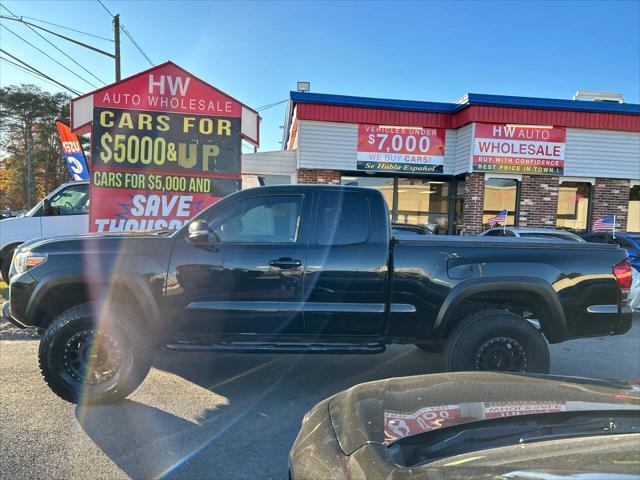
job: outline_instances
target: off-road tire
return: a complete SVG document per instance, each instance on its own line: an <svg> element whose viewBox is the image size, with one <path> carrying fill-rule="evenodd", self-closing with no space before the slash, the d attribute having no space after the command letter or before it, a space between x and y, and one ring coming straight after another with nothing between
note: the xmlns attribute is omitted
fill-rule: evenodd
<svg viewBox="0 0 640 480"><path fill-rule="evenodd" d="M9 272L12 259L15 249L5 254L0 262L0 274L2 279L5 283L9 283Z"/></svg>
<svg viewBox="0 0 640 480"><path fill-rule="evenodd" d="M41 340L39 350L39 364L41 373L45 381L54 393L70 403L83 403L100 404L116 402L126 397L136 389L146 377L152 363L153 351L152 345L142 331L126 313L110 308L99 308L94 304L87 303L75 306L65 311L55 318L46 330ZM76 376L70 373L68 349L70 343L75 336L85 334L85 332L97 332L110 340L117 349L118 367L112 377L106 382L94 384L86 383L86 377ZM94 339L93 335L84 336ZM93 347L88 349L90 354Z"/></svg>
<svg viewBox="0 0 640 480"><path fill-rule="evenodd" d="M468 316L453 330L446 342L444 352L444 362L446 371L462 371L485 370L538 373L548 373L550 366L549 350L545 339L541 332L522 317L505 310L492 309L479 311ZM497 368L490 367L497 364Z"/></svg>

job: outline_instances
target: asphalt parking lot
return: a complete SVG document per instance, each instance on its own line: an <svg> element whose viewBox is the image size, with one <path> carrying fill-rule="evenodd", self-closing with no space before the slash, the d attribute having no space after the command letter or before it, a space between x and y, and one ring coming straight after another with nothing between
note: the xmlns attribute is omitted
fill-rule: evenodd
<svg viewBox="0 0 640 480"><path fill-rule="evenodd" d="M37 340L0 340L0 478L59 479L84 478L219 478L284 479L287 475L287 456L305 412L318 401L336 392L360 382L390 377L435 372L441 369L439 357L408 346L392 346L384 354L368 356L342 355L308 355L189 354L159 351L149 377L127 401L111 406L77 407L61 400L51 393L40 377L37 365ZM607 378L636 379L640 377L640 320L636 319L632 330L623 336L572 341L552 346L552 373Z"/></svg>

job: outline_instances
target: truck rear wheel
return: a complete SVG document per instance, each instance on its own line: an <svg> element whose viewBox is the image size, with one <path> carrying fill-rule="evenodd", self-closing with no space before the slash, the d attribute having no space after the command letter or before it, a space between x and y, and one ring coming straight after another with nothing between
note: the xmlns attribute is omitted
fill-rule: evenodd
<svg viewBox="0 0 640 480"><path fill-rule="evenodd" d="M484 310L469 315L452 332L445 345L444 355L445 367L447 371L462 371L483 370L513 372L548 373L550 366L549 352L546 340L538 330L523 318L506 310Z"/></svg>
<svg viewBox="0 0 640 480"><path fill-rule="evenodd" d="M39 363L42 376L53 392L70 403L111 403L124 398L135 390L142 382L150 369L153 351L151 344L126 314L106 308L98 308L92 304L83 304L71 308L58 316L47 329L41 340L39 350Z"/></svg>

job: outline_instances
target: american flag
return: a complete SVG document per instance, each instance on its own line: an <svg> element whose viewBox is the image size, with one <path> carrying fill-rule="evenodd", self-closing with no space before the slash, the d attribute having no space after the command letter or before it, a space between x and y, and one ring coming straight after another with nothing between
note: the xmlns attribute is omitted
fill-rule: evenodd
<svg viewBox="0 0 640 480"><path fill-rule="evenodd" d="M615 215L606 215L594 221L592 228L593 231L613 231L615 228Z"/></svg>
<svg viewBox="0 0 640 480"><path fill-rule="evenodd" d="M494 227L497 224L502 222L502 223L506 222L506 218L507 216L508 210L505 209L501 211L494 217L492 217L488 219L488 223L490 227Z"/></svg>

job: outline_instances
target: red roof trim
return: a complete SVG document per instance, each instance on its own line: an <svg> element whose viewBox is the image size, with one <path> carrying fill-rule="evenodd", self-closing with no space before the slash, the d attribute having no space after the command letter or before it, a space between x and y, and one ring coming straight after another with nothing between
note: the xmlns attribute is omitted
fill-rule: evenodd
<svg viewBox="0 0 640 480"><path fill-rule="evenodd" d="M437 128L458 128L472 122L505 123L513 123L537 125L549 125L576 128L614 130L640 132L640 115L541 109L486 106L470 106L453 114L380 109L320 104L312 104L298 103L296 115L299 120L310 120L347 123L366 123L386 125L419 126Z"/></svg>

